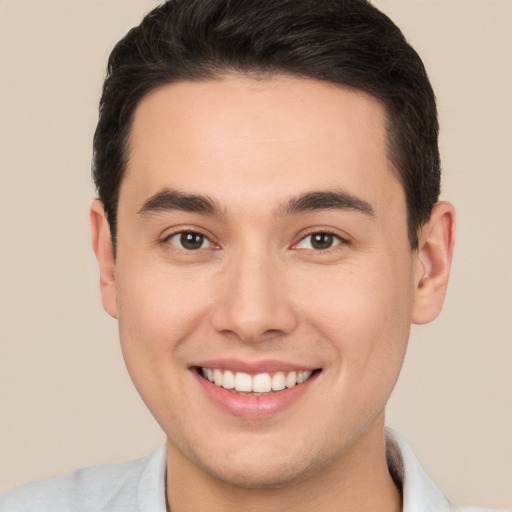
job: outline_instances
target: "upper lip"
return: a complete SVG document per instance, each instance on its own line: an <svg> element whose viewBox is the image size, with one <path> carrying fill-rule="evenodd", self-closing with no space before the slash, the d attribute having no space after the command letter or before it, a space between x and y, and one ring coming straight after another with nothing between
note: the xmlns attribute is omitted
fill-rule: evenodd
<svg viewBox="0 0 512 512"><path fill-rule="evenodd" d="M225 358L223 359L213 359L196 362L190 367L201 367L213 369L229 370L233 372L242 372L250 374L268 373L282 371L302 371L319 369L318 366L307 365L274 359L269 359L257 361L250 361L231 358Z"/></svg>

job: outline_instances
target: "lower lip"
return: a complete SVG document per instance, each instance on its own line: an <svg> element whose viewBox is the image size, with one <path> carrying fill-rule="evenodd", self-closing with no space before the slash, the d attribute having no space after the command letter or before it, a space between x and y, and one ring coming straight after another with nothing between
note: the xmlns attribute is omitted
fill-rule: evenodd
<svg viewBox="0 0 512 512"><path fill-rule="evenodd" d="M265 419L275 415L287 408L300 399L307 391L318 375L317 371L306 381L291 388L265 394L254 395L248 394L240 394L227 390L222 387L216 385L200 376L196 370L192 370L198 382L209 398L215 403L233 416L246 419Z"/></svg>

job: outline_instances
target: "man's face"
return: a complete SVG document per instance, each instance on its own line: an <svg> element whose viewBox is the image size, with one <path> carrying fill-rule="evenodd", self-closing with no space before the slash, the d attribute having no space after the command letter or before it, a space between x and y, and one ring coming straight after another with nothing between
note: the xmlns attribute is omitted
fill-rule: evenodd
<svg viewBox="0 0 512 512"><path fill-rule="evenodd" d="M131 377L145 402L167 434L170 453L225 481L248 486L278 485L307 478L358 454L369 453L382 436L383 410L397 378L407 344L417 270L417 256L409 250L404 192L388 160L384 109L375 99L356 91L310 80L287 77L256 80L231 75L219 81L171 84L151 93L137 107L129 143L129 161L119 194L116 298L106 306L119 320L122 348Z"/></svg>

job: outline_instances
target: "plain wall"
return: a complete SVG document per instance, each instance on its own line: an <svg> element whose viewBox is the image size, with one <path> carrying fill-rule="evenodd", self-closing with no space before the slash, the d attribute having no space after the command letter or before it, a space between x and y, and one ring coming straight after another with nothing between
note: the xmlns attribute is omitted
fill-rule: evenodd
<svg viewBox="0 0 512 512"><path fill-rule="evenodd" d="M126 371L118 345L116 323L102 311L98 289L98 273L90 245L88 227L88 207L95 194L89 176L92 137L106 61L113 44L157 2L146 0L0 0L0 490L82 466L126 460L148 454L164 440L163 435L133 388ZM388 422L408 440L433 479L453 501L500 507L512 505L512 161L511 98L512 2L508 0L380 0L373 2L395 20L424 59L438 97L442 131L441 144L444 171L443 198L452 200L458 211L458 238L450 287L442 316L429 326L414 327L405 366L388 408Z"/></svg>

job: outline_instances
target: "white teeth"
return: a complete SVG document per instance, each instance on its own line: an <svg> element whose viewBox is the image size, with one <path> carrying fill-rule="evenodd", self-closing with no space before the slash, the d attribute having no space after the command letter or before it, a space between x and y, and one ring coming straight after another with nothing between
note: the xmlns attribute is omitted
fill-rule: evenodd
<svg viewBox="0 0 512 512"><path fill-rule="evenodd" d="M310 371L299 371L297 374L297 384L303 383L305 381L310 377L312 372Z"/></svg>
<svg viewBox="0 0 512 512"><path fill-rule="evenodd" d="M270 392L272 389L272 379L268 373L262 373L254 376L253 380L252 391L260 393Z"/></svg>
<svg viewBox="0 0 512 512"><path fill-rule="evenodd" d="M234 374L230 371L225 371L223 377L223 381L222 386L226 389L233 389L235 386L235 378Z"/></svg>
<svg viewBox="0 0 512 512"><path fill-rule="evenodd" d="M268 373L260 373L252 376L244 372L238 372L234 373L228 370L201 368L202 375L211 382L218 386L230 390L234 389L235 391L248 393L252 392L257 393L267 393L273 391L278 391L301 384L311 377L313 371L295 371L287 372L279 371L272 375Z"/></svg>
<svg viewBox="0 0 512 512"><path fill-rule="evenodd" d="M272 378L272 389L273 391L277 391L285 389L286 385L285 376L283 372L277 372Z"/></svg>
<svg viewBox="0 0 512 512"><path fill-rule="evenodd" d="M294 370L287 375L285 381L287 389L288 388L290 388L296 385L297 383L297 374Z"/></svg>
<svg viewBox="0 0 512 512"><path fill-rule="evenodd" d="M253 385L252 378L249 374L241 372L237 372L235 375L235 390L243 392L249 392L253 391Z"/></svg>
<svg viewBox="0 0 512 512"><path fill-rule="evenodd" d="M218 386L222 386L223 382L223 374L220 369L216 369L213 371L214 383Z"/></svg>

